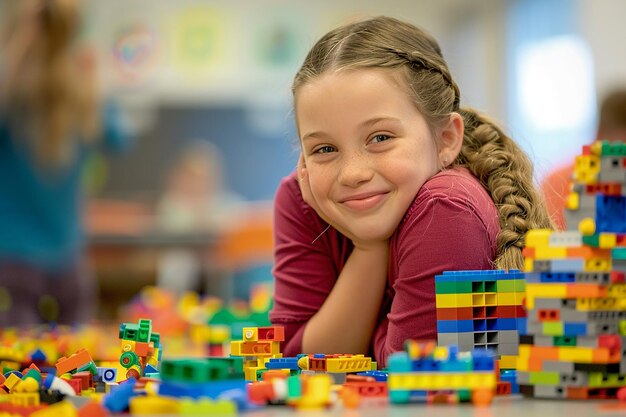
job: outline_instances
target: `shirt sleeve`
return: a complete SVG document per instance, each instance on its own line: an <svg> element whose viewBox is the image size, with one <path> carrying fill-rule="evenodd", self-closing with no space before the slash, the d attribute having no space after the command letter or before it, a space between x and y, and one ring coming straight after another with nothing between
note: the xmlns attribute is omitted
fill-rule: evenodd
<svg viewBox="0 0 626 417"><path fill-rule="evenodd" d="M132 137L129 126L119 105L113 101L109 100L104 103L102 110L102 144L105 149L115 151L122 151L127 149L132 143Z"/></svg>
<svg viewBox="0 0 626 417"><path fill-rule="evenodd" d="M332 228L326 230L328 225L303 201L296 178L293 174L281 182L275 198L274 209L274 255L275 261L273 273L275 279L274 288L274 305L269 317L273 325L284 325L286 342L282 345L282 351L285 356L294 356L302 351L302 336L306 323L320 308L333 287L349 250L347 239L343 238Z"/></svg>
<svg viewBox="0 0 626 417"><path fill-rule="evenodd" d="M436 313L434 276L448 270L468 270L491 269L496 250L493 226L486 224L468 200L429 195L422 198L422 203L407 217L398 234L390 244L396 247L390 268L394 270L395 280L388 289L387 299L391 300L388 312L377 329L374 342L375 356L384 367L388 355L392 352L402 350L406 339L425 340L437 340Z"/></svg>

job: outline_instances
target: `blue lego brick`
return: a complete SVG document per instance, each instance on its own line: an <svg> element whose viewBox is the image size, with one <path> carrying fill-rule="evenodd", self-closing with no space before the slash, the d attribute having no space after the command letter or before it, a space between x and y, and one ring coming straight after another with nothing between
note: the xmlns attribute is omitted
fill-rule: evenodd
<svg viewBox="0 0 626 417"><path fill-rule="evenodd" d="M437 333L449 333L470 332L474 332L474 327L473 320L437 320Z"/></svg>
<svg viewBox="0 0 626 417"><path fill-rule="evenodd" d="M609 196L601 194L596 195L596 233L605 232L626 233L626 222L622 219L626 218L626 197L622 196Z"/></svg>
<svg viewBox="0 0 626 417"><path fill-rule="evenodd" d="M528 321L526 317L522 317L520 318L516 318L516 327L520 335L524 334L524 335L528 333L527 328L527 323Z"/></svg>
<svg viewBox="0 0 626 417"><path fill-rule="evenodd" d="M289 357L287 358L272 358L264 365L268 369L280 369L299 370L298 363L298 357Z"/></svg>
<svg viewBox="0 0 626 417"><path fill-rule="evenodd" d="M389 372L411 372L412 370L411 361L407 352L403 351L397 351L399 352L394 352L389 355L387 361L387 367Z"/></svg>
<svg viewBox="0 0 626 417"><path fill-rule="evenodd" d="M243 380L234 380L222 380L205 383L201 383L161 382L159 386L159 395L175 397L190 397L196 399L202 397L208 397L213 399L217 398L226 391L240 389L244 391L246 390L247 381Z"/></svg>
<svg viewBox="0 0 626 417"><path fill-rule="evenodd" d="M563 328L564 335L575 336L587 335L587 322L581 323L569 322L565 322Z"/></svg>
<svg viewBox="0 0 626 417"><path fill-rule="evenodd" d="M472 350L473 370L476 371L485 371L494 370L495 365L494 358L494 351L487 349L475 349Z"/></svg>
<svg viewBox="0 0 626 417"><path fill-rule="evenodd" d="M136 379L131 377L118 385L107 394L104 397L102 402L105 408L114 413L119 413L128 409L130 400L133 396L138 395L134 391L134 387L136 383Z"/></svg>
<svg viewBox="0 0 626 417"><path fill-rule="evenodd" d="M440 371L440 363L434 359L430 357L423 358L417 359L411 361L411 365L412 371L419 372L435 372Z"/></svg>
<svg viewBox="0 0 626 417"><path fill-rule="evenodd" d="M487 331L508 330L518 330L518 324L516 318L496 318L494 319L486 319Z"/></svg>
<svg viewBox="0 0 626 417"><path fill-rule="evenodd" d="M360 372L356 374L362 376L369 376L374 377L376 381L381 382L386 382L388 379L388 372L384 371L375 370L371 370L371 371Z"/></svg>
<svg viewBox="0 0 626 417"><path fill-rule="evenodd" d="M515 279L524 279L524 274L518 270L511 270L508 272L504 270L470 270L468 271L444 271L442 274L435 277L435 282L441 282L486 281L508 280Z"/></svg>

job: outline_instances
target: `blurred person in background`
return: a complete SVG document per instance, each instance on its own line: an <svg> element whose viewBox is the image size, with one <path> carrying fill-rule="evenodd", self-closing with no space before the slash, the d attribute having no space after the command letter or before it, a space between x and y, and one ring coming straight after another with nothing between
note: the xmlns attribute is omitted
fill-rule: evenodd
<svg viewBox="0 0 626 417"><path fill-rule="evenodd" d="M626 87L618 89L614 89L601 101L598 123L594 140L597 141L626 142ZM573 177L574 167L574 163L572 162L552 171L544 180L541 185L546 201L546 206L557 228L564 231L567 227L564 217L564 211L567 199L570 192L570 183Z"/></svg>
<svg viewBox="0 0 626 417"><path fill-rule="evenodd" d="M157 224L160 230L175 234L201 234L214 235L217 240L222 233L226 233L240 218L244 203L240 196L228 190L223 183L222 155L215 145L205 140L191 140L181 151L168 171L163 192L157 205ZM157 276L157 285L179 294L192 290L202 290L204 285L216 285L225 280L216 264L218 260L212 260L212 265L205 266L204 252L199 253L188 249L171 249L163 253L160 258ZM229 290L218 290L214 287L213 291L224 297ZM209 275L206 283L201 283L201 278L204 273Z"/></svg>
<svg viewBox="0 0 626 417"><path fill-rule="evenodd" d="M86 321L93 317L97 303L97 286L85 263L82 223L83 196L81 186L84 164L95 144L103 142L116 148L126 142L115 107L100 105L94 56L87 48L80 46L77 37L81 22L78 0L27 0L2 3L5 11L0 42L0 186L0 327L23 326L47 322L73 324Z"/></svg>

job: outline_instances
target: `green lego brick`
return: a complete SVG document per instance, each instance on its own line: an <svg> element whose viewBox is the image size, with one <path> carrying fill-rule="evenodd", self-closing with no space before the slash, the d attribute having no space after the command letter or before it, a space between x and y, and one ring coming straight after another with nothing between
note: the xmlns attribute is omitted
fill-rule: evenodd
<svg viewBox="0 0 626 417"><path fill-rule="evenodd" d="M243 364L243 358L239 357L234 357L230 358L203 358L181 359L171 359L163 361L161 367L161 377L163 381L182 382L191 382L198 383L223 380L244 379Z"/></svg>
<svg viewBox="0 0 626 417"><path fill-rule="evenodd" d="M77 372L89 371L90 372L95 376L99 375L98 374L98 372L96 364L92 361L87 364L77 369Z"/></svg>
<svg viewBox="0 0 626 417"><path fill-rule="evenodd" d="M583 244L588 246L595 247L595 248L599 247L599 234L596 234L588 236L583 236L582 238Z"/></svg>
<svg viewBox="0 0 626 417"><path fill-rule="evenodd" d="M121 325L120 330L122 334L120 338L126 340L137 341L138 336L139 332L139 327L137 324L129 323L125 323Z"/></svg>
<svg viewBox="0 0 626 417"><path fill-rule="evenodd" d="M553 339L553 346L577 346L577 340L575 336L554 336Z"/></svg>
<svg viewBox="0 0 626 417"><path fill-rule="evenodd" d="M29 371L25 373L22 377L22 381L23 380L28 377L30 377L34 379L39 383L41 383L42 379L41 373L34 369L30 369Z"/></svg>
<svg viewBox="0 0 626 417"><path fill-rule="evenodd" d="M619 325L619 334L623 336L626 336L626 320L620 320Z"/></svg>
<svg viewBox="0 0 626 417"><path fill-rule="evenodd" d="M154 347L156 348L160 346L160 334L158 333L152 332L150 336L150 342L153 342Z"/></svg>
<svg viewBox="0 0 626 417"><path fill-rule="evenodd" d="M613 259L620 260L625 260L626 258L626 248L622 247L616 247L611 249L611 256Z"/></svg>
<svg viewBox="0 0 626 417"><path fill-rule="evenodd" d="M588 384L589 388L598 388L617 387L621 387L626 386L626 379L625 375L615 374L589 373L588 378Z"/></svg>
<svg viewBox="0 0 626 417"><path fill-rule="evenodd" d="M461 402L469 402L471 399L472 392L469 390L459 390L457 391L458 401Z"/></svg>
<svg viewBox="0 0 626 417"><path fill-rule="evenodd" d="M291 376L287 378L287 400L296 400L302 397L302 384L299 376Z"/></svg>
<svg viewBox="0 0 626 417"><path fill-rule="evenodd" d="M497 281L485 281L484 284L484 291L487 292L496 292L497 290Z"/></svg>
<svg viewBox="0 0 626 417"><path fill-rule="evenodd" d="M137 341L142 342L146 342L146 343L150 341L151 327L152 327L151 322L151 320L147 319L140 319L139 321L138 328L138 332Z"/></svg>
<svg viewBox="0 0 626 417"><path fill-rule="evenodd" d="M543 325L543 334L546 335L560 336L564 334L564 326L563 322L544 322Z"/></svg>
<svg viewBox="0 0 626 417"><path fill-rule="evenodd" d="M481 281L473 281L472 283L471 281L472 291L474 293L484 293L485 291L485 282Z"/></svg>
<svg viewBox="0 0 626 417"><path fill-rule="evenodd" d="M436 294L451 294L462 293L466 294L468 293L472 293L472 283L468 281L464 281L462 282L436 282L435 285Z"/></svg>
<svg viewBox="0 0 626 417"><path fill-rule="evenodd" d="M539 372L529 372L529 383L533 385L559 385L561 381L560 380L560 376L558 372L552 372L543 371Z"/></svg>

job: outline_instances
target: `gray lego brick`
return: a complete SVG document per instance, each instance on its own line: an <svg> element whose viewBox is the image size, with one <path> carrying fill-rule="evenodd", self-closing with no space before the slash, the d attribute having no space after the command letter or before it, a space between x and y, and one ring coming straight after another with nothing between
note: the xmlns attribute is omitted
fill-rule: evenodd
<svg viewBox="0 0 626 417"><path fill-rule="evenodd" d="M539 335L535 335L534 338L534 345L537 346L548 347L552 347L554 343L554 340L552 336Z"/></svg>
<svg viewBox="0 0 626 417"><path fill-rule="evenodd" d="M550 233L549 241L549 246L554 247L578 247L582 246L582 234L577 231L562 231Z"/></svg>
<svg viewBox="0 0 626 417"><path fill-rule="evenodd" d="M530 384L530 373L525 371L517 371L517 383L520 384Z"/></svg>
<svg viewBox="0 0 626 417"><path fill-rule="evenodd" d="M502 330L498 332L499 342L502 343L519 343L519 335L517 330L508 330L504 331Z"/></svg>
<svg viewBox="0 0 626 417"><path fill-rule="evenodd" d="M562 304L560 299L552 298L535 298L534 303L534 307L532 310L545 309L561 309ZM530 313L531 309L528 312Z"/></svg>
<svg viewBox="0 0 626 417"><path fill-rule="evenodd" d="M565 387L558 386L540 385L534 385L534 393L535 397L540 398L566 398L566 393L567 391Z"/></svg>
<svg viewBox="0 0 626 417"><path fill-rule="evenodd" d="M554 360L546 360L542 362L542 371L554 372L558 372L564 374L570 374L574 373L574 364L571 362L565 362Z"/></svg>
<svg viewBox="0 0 626 417"><path fill-rule="evenodd" d="M497 345L497 354L502 355L518 355L519 351L519 344L517 343L501 343Z"/></svg>

